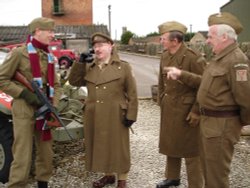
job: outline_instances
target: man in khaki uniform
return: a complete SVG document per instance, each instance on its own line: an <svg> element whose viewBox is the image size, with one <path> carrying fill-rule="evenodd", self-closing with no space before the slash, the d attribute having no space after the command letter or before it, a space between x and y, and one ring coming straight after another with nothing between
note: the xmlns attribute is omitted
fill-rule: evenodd
<svg viewBox="0 0 250 188"><path fill-rule="evenodd" d="M108 184L116 183L114 173L117 173L118 181L117 188L125 188L127 176L131 165L130 158L129 135L129 127L136 121L138 108L136 85L129 63L120 60L118 55L114 47L113 40L108 36L102 33L95 33L92 37L92 42L95 53L95 58L93 62L87 63L90 60L88 55L81 54L80 60L73 65L69 77L69 83L75 86L87 86L88 92L84 114L84 133L86 148L86 169L89 171L100 172L104 172L105 176L93 183L93 188L101 188Z"/></svg>
<svg viewBox="0 0 250 188"><path fill-rule="evenodd" d="M166 179L157 184L157 188L166 188L172 186L178 186L180 183L180 174L182 157L185 161L187 170L188 182L190 188L201 188L203 185L203 178L201 168L199 153L199 148L198 144L199 140L199 109L196 103L196 95L198 88L195 78L194 81L191 76L182 80L174 80L168 79L167 75L168 67L173 66L185 71L200 75L203 73L203 68L205 64L204 57L188 48L184 43L184 35L187 29L184 25L175 21L163 23L159 27L159 31L161 35L161 42L165 51L162 55L160 63L159 78L159 97L158 101L161 108L161 122L160 133L159 152L167 156L165 175Z"/></svg>
<svg viewBox="0 0 250 188"><path fill-rule="evenodd" d="M237 44L237 35L241 32L243 28L240 22L232 13L223 12L221 13L211 15L208 20L209 29L207 42L212 48L215 55L213 59L209 63L202 77L200 87L197 96L200 107L201 119L200 123L202 143L201 157L205 176L205 188L229 188L229 179L230 167L234 150L234 145L238 142L241 132L242 126L250 124L250 102L249 98L250 88L249 61L245 54L240 50ZM183 77L182 74L188 75L180 70L171 67L167 75L173 79L178 79L178 77ZM197 83L201 80L198 74L196 77Z"/></svg>
<svg viewBox="0 0 250 188"><path fill-rule="evenodd" d="M61 93L60 85L57 78L54 70L53 57L48 50L48 44L54 37L54 21L47 18L35 18L29 25L29 30L32 35L28 37L27 44L13 50L9 53L4 62L0 67L0 90L14 97L12 105L14 140L12 148L13 156L9 177L8 188L25 188L29 177L32 158L33 136L36 144L35 169L35 178L38 182L38 188L47 188L49 179L52 175L52 161L53 157L52 144L52 139L49 130L42 130L42 128L38 122L43 123L45 117L40 117L40 120L35 119L34 111L42 105L38 97L19 82L13 79L14 76L17 70L30 81L35 80L39 83L39 87L44 89L44 93L49 93L55 107L58 104ZM53 92L48 92L47 84Z"/></svg>
<svg viewBox="0 0 250 188"><path fill-rule="evenodd" d="M229 180L230 166L234 150L234 145L238 142L241 132L242 125L250 124L250 99L249 101L250 85L249 61L245 54L240 50L237 44L237 35L242 31L243 27L237 18L231 14L226 12L211 15L208 20L209 28L207 43L211 46L215 55L204 73L198 94L197 96L201 111L201 124L202 148L202 159L205 168L206 186L208 188L218 187L229 188Z"/></svg>

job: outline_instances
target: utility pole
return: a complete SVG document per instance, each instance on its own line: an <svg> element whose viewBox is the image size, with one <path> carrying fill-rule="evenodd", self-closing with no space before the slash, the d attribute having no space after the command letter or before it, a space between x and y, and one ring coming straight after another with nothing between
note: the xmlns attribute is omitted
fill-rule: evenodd
<svg viewBox="0 0 250 188"><path fill-rule="evenodd" d="M111 38L111 5L108 5L108 9L109 21L109 32Z"/></svg>
<svg viewBox="0 0 250 188"><path fill-rule="evenodd" d="M192 24L190 24L190 33L192 33Z"/></svg>

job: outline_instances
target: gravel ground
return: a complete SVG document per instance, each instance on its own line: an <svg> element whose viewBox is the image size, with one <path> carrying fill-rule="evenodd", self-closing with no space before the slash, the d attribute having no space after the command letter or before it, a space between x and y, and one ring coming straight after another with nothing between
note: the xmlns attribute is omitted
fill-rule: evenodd
<svg viewBox="0 0 250 188"><path fill-rule="evenodd" d="M158 153L159 118L159 107L151 100L140 100L138 121L133 126L134 134L131 134L131 151L132 163L131 170L129 174L128 183L128 188L154 188L157 182L161 181L164 177L165 160L165 156ZM103 175L99 173L90 173L85 171L84 166L84 146L83 139L71 142L61 142L55 143L55 169L54 174L49 183L49 188L91 188L92 182ZM250 188L250 137L242 137L239 143L237 144L233 161L230 179L231 188ZM182 167L181 184L179 188L187 187L185 167ZM31 177L29 183L29 188L35 188L36 184ZM105 186L108 188L114 188L115 185L111 186ZM0 187L6 187L6 186L0 184Z"/></svg>

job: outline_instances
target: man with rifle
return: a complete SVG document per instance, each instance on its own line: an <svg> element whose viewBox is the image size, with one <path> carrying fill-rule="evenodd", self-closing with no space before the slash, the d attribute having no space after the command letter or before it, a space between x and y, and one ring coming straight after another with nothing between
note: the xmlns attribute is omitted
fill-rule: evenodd
<svg viewBox="0 0 250 188"><path fill-rule="evenodd" d="M14 139L12 148L13 156L13 161L11 165L8 186L10 188L22 188L26 187L31 165L32 157L33 135L36 145L35 168L35 178L38 182L38 188L47 188L49 179L52 174L52 161L53 157L52 144L52 138L50 130L45 128L50 118L50 113L41 114L37 117L37 111L44 103L38 96L14 78L17 71L21 73L28 81L36 81L41 91L43 91L50 101L53 106L57 106L61 95L60 85L55 73L53 56L48 52L48 43L54 39L54 20L42 17L34 19L29 25L29 30L31 34L28 38L26 44L19 48L12 50L6 58L4 62L0 67L0 90L14 97L12 107Z"/></svg>

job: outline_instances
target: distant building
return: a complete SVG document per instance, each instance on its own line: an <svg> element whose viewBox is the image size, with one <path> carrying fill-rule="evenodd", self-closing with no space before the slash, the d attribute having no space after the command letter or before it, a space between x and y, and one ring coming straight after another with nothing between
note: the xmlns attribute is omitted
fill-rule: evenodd
<svg viewBox="0 0 250 188"><path fill-rule="evenodd" d="M235 15L241 22L244 28L242 33L239 34L238 42L250 42L250 26L249 22L250 14L250 1L248 0L230 0L229 2L224 5L220 8L221 12L229 12Z"/></svg>
<svg viewBox="0 0 250 188"><path fill-rule="evenodd" d="M109 35L109 33L106 25L93 25L93 13L92 0L41 0L42 4L42 16L54 19L56 24L55 29L55 37L64 41L66 47L71 47L73 43L75 47L81 45L85 47L84 49L86 50L91 47L90 40L91 35L95 32L101 32ZM0 26L0 46L9 43L17 43L25 41L29 33L27 26Z"/></svg>
<svg viewBox="0 0 250 188"><path fill-rule="evenodd" d="M42 0L42 16L51 18L55 20L56 24L61 25L92 25L93 23L93 15L92 0Z"/></svg>
<svg viewBox="0 0 250 188"><path fill-rule="evenodd" d="M64 41L65 47L76 50L76 47L80 52L87 51L91 47L90 40L91 35L95 32L101 32L107 34L108 34L108 31L107 26L103 25L56 25L55 28L55 36L57 39L61 39ZM25 42L29 33L28 28L28 26L0 26L0 47L5 45L7 44L11 44Z"/></svg>
<svg viewBox="0 0 250 188"><path fill-rule="evenodd" d="M196 33L195 34L191 39L189 42L191 44L205 44L208 32L206 31L199 31Z"/></svg>
<svg viewBox="0 0 250 188"><path fill-rule="evenodd" d="M101 32L107 34L108 34L108 30L106 25L56 25L55 28L55 36L56 38L65 39L89 39L94 32ZM0 26L0 41L19 41L21 42L25 41L29 33L28 28L28 26Z"/></svg>
<svg viewBox="0 0 250 188"><path fill-rule="evenodd" d="M192 48L194 50L199 52L205 56L209 55L208 54L208 48L206 44L206 42L208 31L198 31L191 39L188 44L190 48Z"/></svg>
<svg viewBox="0 0 250 188"><path fill-rule="evenodd" d="M130 49L128 50L138 53L142 53L150 55L156 55L161 53L162 51L162 46L160 44L160 36L152 36L148 37L144 37L140 38L133 37L130 39L128 45L129 43Z"/></svg>

